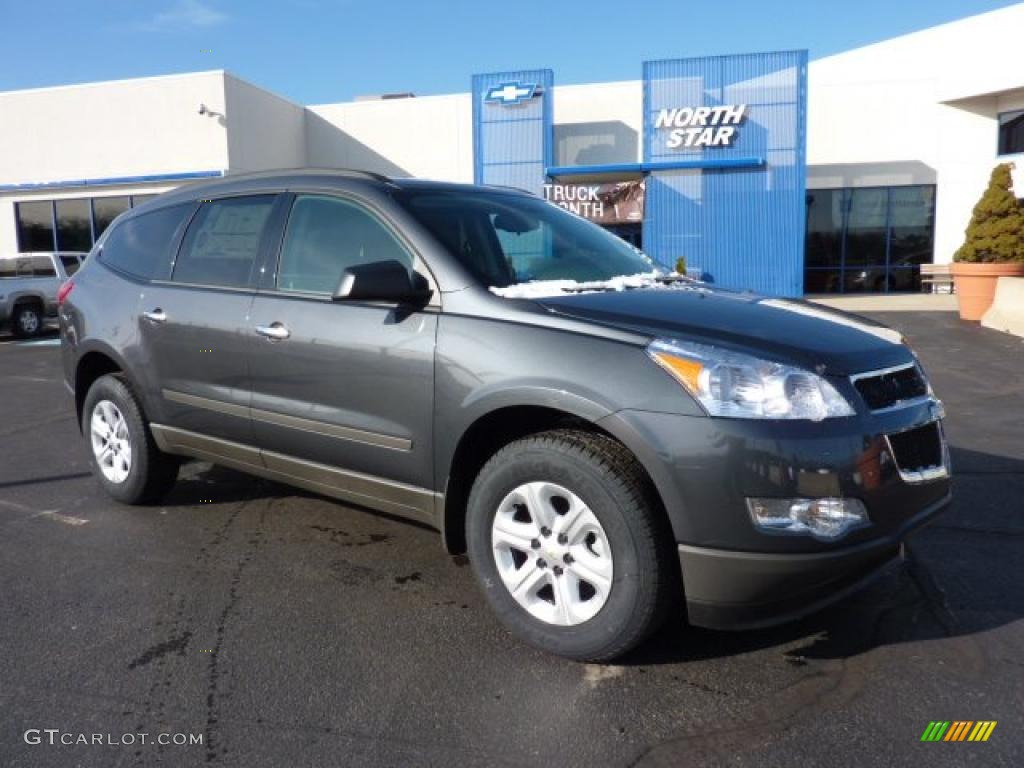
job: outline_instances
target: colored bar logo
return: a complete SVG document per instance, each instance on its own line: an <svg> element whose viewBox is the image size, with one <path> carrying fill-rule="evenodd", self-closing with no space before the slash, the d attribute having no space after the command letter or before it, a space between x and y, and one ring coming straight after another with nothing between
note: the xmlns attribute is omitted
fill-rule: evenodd
<svg viewBox="0 0 1024 768"><path fill-rule="evenodd" d="M954 741L958 742L967 741L988 741L998 721L931 721L922 734L921 741L933 742L942 741Z"/></svg>

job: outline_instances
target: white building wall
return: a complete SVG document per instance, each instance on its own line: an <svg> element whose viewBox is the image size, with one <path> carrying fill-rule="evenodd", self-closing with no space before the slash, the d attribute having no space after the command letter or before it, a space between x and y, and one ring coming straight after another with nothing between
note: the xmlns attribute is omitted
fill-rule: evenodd
<svg viewBox="0 0 1024 768"><path fill-rule="evenodd" d="M205 72L199 73L0 93L0 184L33 183L227 169L228 159L226 129L214 119L197 115L200 102L222 113L225 109L224 72Z"/></svg>
<svg viewBox="0 0 1024 768"><path fill-rule="evenodd" d="M642 158L643 113L642 98L642 81L624 81L596 84L555 86L553 96L555 165L567 165L640 162Z"/></svg>
<svg viewBox="0 0 1024 768"><path fill-rule="evenodd" d="M228 74L225 77L226 98L225 121L227 125L228 161L226 167L232 173L302 167L306 165L305 109L277 95Z"/></svg>
<svg viewBox="0 0 1024 768"><path fill-rule="evenodd" d="M217 71L0 93L0 184L12 185L107 179L202 171L222 171L228 167L228 146L226 128L217 119L197 114L200 102L218 112L225 113L225 74ZM158 193L175 187L173 182L125 185L94 185L0 191L0 254L17 251L14 203L21 201Z"/></svg>
<svg viewBox="0 0 1024 768"><path fill-rule="evenodd" d="M470 94L450 95L350 102L307 107L306 134L307 159L310 166L355 168L397 176L411 176L460 182L473 182L472 110Z"/></svg>
<svg viewBox="0 0 1024 768"><path fill-rule="evenodd" d="M1019 54L1020 38L1024 25L1024 3L811 62L808 77L808 186L813 187L938 183L935 262L948 262L960 244L974 204L983 190L993 166L1007 159L996 157L997 112L1019 102L1007 88L1019 89L1024 83Z"/></svg>

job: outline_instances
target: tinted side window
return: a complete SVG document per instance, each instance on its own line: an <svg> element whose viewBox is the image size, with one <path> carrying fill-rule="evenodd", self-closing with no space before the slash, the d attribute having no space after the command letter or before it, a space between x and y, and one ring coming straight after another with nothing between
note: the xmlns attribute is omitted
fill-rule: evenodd
<svg viewBox="0 0 1024 768"><path fill-rule="evenodd" d="M109 233L99 257L102 262L136 277L148 279L165 275L170 263L176 231L193 209L193 205L189 203L169 207L135 217L121 223Z"/></svg>
<svg viewBox="0 0 1024 768"><path fill-rule="evenodd" d="M75 274L78 270L80 266L80 260L75 256L62 255L60 258L65 271L69 277Z"/></svg>
<svg viewBox="0 0 1024 768"><path fill-rule="evenodd" d="M281 253L277 281L278 289L331 294L337 288L344 270L351 266L385 260L397 260L412 271L413 257L381 222L364 208L342 199L324 196L303 195L296 198L292 208Z"/></svg>
<svg viewBox="0 0 1024 768"><path fill-rule="evenodd" d="M218 200L203 204L189 226L174 268L172 279L178 282L227 287L244 287L249 286L260 243L275 198L274 194Z"/></svg>

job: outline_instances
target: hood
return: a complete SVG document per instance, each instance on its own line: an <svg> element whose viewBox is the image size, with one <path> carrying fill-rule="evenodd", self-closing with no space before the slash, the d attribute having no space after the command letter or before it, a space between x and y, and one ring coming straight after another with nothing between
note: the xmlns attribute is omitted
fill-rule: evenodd
<svg viewBox="0 0 1024 768"><path fill-rule="evenodd" d="M549 312L649 335L713 344L832 375L845 375L912 362L914 357L898 332L865 318L802 301L771 298L701 287L682 289L650 289L572 294L537 299Z"/></svg>

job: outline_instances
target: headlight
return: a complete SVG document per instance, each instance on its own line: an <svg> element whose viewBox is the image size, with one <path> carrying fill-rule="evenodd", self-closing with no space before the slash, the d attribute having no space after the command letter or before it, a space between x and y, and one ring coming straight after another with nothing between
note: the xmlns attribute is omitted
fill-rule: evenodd
<svg viewBox="0 0 1024 768"><path fill-rule="evenodd" d="M824 378L808 371L703 344L657 339L649 345L647 351L650 357L682 384L712 416L739 418L820 420L854 415L853 407Z"/></svg>

